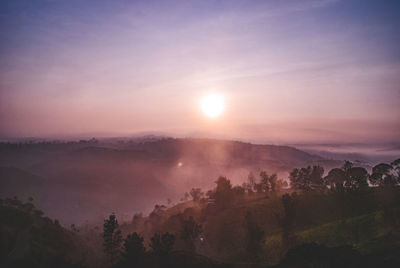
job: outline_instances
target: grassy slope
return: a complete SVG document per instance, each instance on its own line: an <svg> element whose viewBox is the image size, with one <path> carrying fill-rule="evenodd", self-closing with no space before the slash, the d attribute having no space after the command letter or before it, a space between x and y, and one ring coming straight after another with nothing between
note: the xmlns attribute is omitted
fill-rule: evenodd
<svg viewBox="0 0 400 268"><path fill-rule="evenodd" d="M282 256L281 230L276 215L282 214L282 205L280 196L284 193L275 195L254 194L238 200L225 209L204 214L196 220L202 224L205 237L210 239L217 236L223 240L222 250L216 245L216 241L210 241L210 249L200 253L222 262L239 263L243 261L242 255L245 242L243 217L249 211L265 233L266 237L263 253L266 264L277 264ZM363 203L368 209L362 208L345 217L339 215L330 210L333 206L340 206L337 199L324 195L317 204L313 203L316 195L319 199L317 193L302 197L303 204L309 205L311 200L313 205L310 210L320 210L331 211L314 219L306 225L297 226L295 231L297 244L313 242L331 247L335 247L347 245L351 246L363 254L369 254L389 249L400 249L400 229L387 230L383 221L383 212L375 207ZM206 205L190 201L178 204L165 210L164 217L168 217L192 208L195 218ZM366 193L364 197L371 201L378 197L377 192ZM340 202L347 203L349 199L341 200L339 195ZM357 203L357 199L350 199L353 203ZM352 212L352 207L348 205L348 209ZM308 216L314 216L319 214L311 214Z"/></svg>

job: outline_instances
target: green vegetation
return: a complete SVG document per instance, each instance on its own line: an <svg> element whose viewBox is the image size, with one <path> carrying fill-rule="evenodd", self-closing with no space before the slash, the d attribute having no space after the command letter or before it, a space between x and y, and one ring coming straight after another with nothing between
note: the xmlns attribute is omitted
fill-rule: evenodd
<svg viewBox="0 0 400 268"><path fill-rule="evenodd" d="M228 178L220 176L216 181L216 187L205 194L198 188L192 189L185 199L191 199L171 207L155 205L154 210L146 217L137 213L131 222L118 223L116 215L112 214L104 221L102 230L72 226L70 230L43 216L43 212L35 208L32 202L24 203L16 199L1 200L1 256L5 267L199 267L264 267L276 265L280 267L365 267L396 267L400 261L400 209L399 160L389 165L380 164L373 168L371 174L349 162L339 169L333 169L323 178L323 169L317 166L295 169L290 173L291 189L275 176L261 171L257 180L252 174L243 186L233 186Z"/></svg>
<svg viewBox="0 0 400 268"><path fill-rule="evenodd" d="M32 203L32 199L26 204L15 198L11 199L0 200L0 228L1 240L0 251L1 267L83 267L88 264L84 262L90 254L89 250L83 245L83 241L73 232L62 227L57 220L52 220L43 216L43 212L37 209Z"/></svg>

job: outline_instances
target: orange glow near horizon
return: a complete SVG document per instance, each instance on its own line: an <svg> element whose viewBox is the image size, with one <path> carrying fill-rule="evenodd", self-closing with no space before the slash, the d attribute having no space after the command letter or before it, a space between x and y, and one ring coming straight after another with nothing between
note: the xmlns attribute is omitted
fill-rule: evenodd
<svg viewBox="0 0 400 268"><path fill-rule="evenodd" d="M19 4L4 4L1 19L5 27L0 46L0 139L27 138L75 139L97 137L127 137L150 133L176 137L200 137L240 139L255 142L286 143L357 143L362 142L397 143L400 135L400 65L397 39L399 27L390 4L376 4L387 16L377 16L375 5L349 4L345 1L319 0L287 1L238 1L184 1L191 4L177 5L172 1L119 1L96 1L97 8L93 9L91 1L73 1L59 6L46 0L38 0L46 4L30 4L29 0ZM368 17L371 21L371 27L366 27L363 22Z"/></svg>

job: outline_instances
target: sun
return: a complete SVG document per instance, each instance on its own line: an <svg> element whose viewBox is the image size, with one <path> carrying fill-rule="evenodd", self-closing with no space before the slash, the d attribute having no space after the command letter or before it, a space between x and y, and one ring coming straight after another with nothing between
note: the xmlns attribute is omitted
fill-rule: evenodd
<svg viewBox="0 0 400 268"><path fill-rule="evenodd" d="M217 116L221 115L224 109L224 100L222 96L217 94L211 94L203 97L201 101L201 108L204 114L209 117L212 118L219 117Z"/></svg>

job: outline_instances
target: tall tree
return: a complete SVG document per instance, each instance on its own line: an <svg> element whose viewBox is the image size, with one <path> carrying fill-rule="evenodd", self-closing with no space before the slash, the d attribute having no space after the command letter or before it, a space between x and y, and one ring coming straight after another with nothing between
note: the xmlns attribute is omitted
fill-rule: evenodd
<svg viewBox="0 0 400 268"><path fill-rule="evenodd" d="M313 166L311 172L310 176L311 186L314 189L320 189L324 188L323 177L322 179L324 172L324 168L318 165L317 166Z"/></svg>
<svg viewBox="0 0 400 268"><path fill-rule="evenodd" d="M270 189L271 188L269 176L267 172L265 171L261 171L259 175L260 175L261 179L260 183L262 187L262 191L264 192L268 192Z"/></svg>
<svg viewBox="0 0 400 268"><path fill-rule="evenodd" d="M260 174L261 180L261 184L264 191L270 191L275 192L280 185L279 184L278 178L276 174L268 175L269 174L265 171L261 171Z"/></svg>
<svg viewBox="0 0 400 268"><path fill-rule="evenodd" d="M333 190L335 190L339 191L343 189L344 183L346 179L346 175L344 170L339 168L334 168L329 171L327 176L324 178L324 182L326 186Z"/></svg>
<svg viewBox="0 0 400 268"><path fill-rule="evenodd" d="M123 251L122 255L126 260L129 264L135 265L139 265L143 264L146 252L146 249L144 245L144 238L136 233L135 231L133 234L129 234L124 241L123 247Z"/></svg>
<svg viewBox="0 0 400 268"><path fill-rule="evenodd" d="M345 169L346 179L344 184L346 188L353 190L357 190L364 189L368 187L368 173L366 169L362 167L352 167L346 170Z"/></svg>
<svg viewBox="0 0 400 268"><path fill-rule="evenodd" d="M225 177L221 176L217 179L216 183L217 185L214 196L216 201L217 206L221 208L225 207L231 203L233 197L232 186L230 181Z"/></svg>
<svg viewBox="0 0 400 268"><path fill-rule="evenodd" d="M342 169L344 172L348 172L353 166L353 163L347 160L345 160L344 165L343 163Z"/></svg>
<svg viewBox="0 0 400 268"><path fill-rule="evenodd" d="M306 188L302 179L302 174L300 173L300 169L296 168L294 168L289 174L289 179L291 187L295 190L302 190L305 188Z"/></svg>
<svg viewBox="0 0 400 268"><path fill-rule="evenodd" d="M201 234L203 232L202 225L195 222L192 216L191 215L188 219L182 218L181 225L181 237L185 243L187 251L195 251L195 242Z"/></svg>
<svg viewBox="0 0 400 268"><path fill-rule="evenodd" d="M261 182L259 183L255 183L254 185L254 189L256 193L262 193L264 191L264 187L262 183Z"/></svg>
<svg viewBox="0 0 400 268"><path fill-rule="evenodd" d="M397 159L391 163L392 169L393 167L394 175L396 178L398 185L400 182L400 158L398 159Z"/></svg>
<svg viewBox="0 0 400 268"><path fill-rule="evenodd" d="M254 186L256 182L255 177L253 173L254 172L250 172L248 176L248 182L251 188L253 189Z"/></svg>
<svg viewBox="0 0 400 268"><path fill-rule="evenodd" d="M255 178L253 173L251 171L248 175L247 182L243 182L242 186L244 189L246 193L250 195L254 193Z"/></svg>
<svg viewBox="0 0 400 268"><path fill-rule="evenodd" d="M119 226L118 222L114 213L110 215L108 219L104 220L103 229L103 243L104 251L108 257L111 264L114 265L118 260L120 253L120 249L122 241L122 235L120 229L119 231Z"/></svg>
<svg viewBox="0 0 400 268"><path fill-rule="evenodd" d="M245 219L246 241L246 249L248 254L252 261L257 260L261 257L262 249L264 242L265 238L265 234L264 232L257 223L254 219L249 211L246 214Z"/></svg>
<svg viewBox="0 0 400 268"><path fill-rule="evenodd" d="M370 183L374 185L381 186L394 186L398 183L393 166L385 163L381 163L373 167L371 176L369 178Z"/></svg>
<svg viewBox="0 0 400 268"><path fill-rule="evenodd" d="M192 197L192 200L196 202L200 201L200 200L204 195L204 194L201 190L200 188L192 188L190 192L190 196Z"/></svg>
<svg viewBox="0 0 400 268"><path fill-rule="evenodd" d="M154 253L159 256L163 256L167 255L172 251L175 241L175 237L174 235L167 232L161 235L158 233L154 234L151 238L150 246L153 252Z"/></svg>
<svg viewBox="0 0 400 268"><path fill-rule="evenodd" d="M293 195L285 194L281 197L284 213L284 215L282 216L277 215L279 224L281 225L282 231L282 242L284 249L285 250L286 250L293 246L295 242L294 227L295 223L296 211L296 200L297 196L295 192Z"/></svg>
<svg viewBox="0 0 400 268"><path fill-rule="evenodd" d="M322 176L324 172L324 169L320 166L307 166L309 167L298 169L296 168L291 171L289 175L289 179L291 184L291 187L296 190L310 191L311 190L320 189L324 187Z"/></svg>

